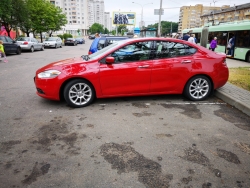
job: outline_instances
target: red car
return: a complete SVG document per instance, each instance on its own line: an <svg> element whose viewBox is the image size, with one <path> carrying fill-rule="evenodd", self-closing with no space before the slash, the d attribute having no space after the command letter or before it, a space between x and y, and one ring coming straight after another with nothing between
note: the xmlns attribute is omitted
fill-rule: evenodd
<svg viewBox="0 0 250 188"><path fill-rule="evenodd" d="M218 54L203 47L181 40L169 38L136 38L117 42L93 54L59 61L50 64L37 70L34 79L38 95L45 98L55 100L65 99L68 104L73 107L83 107L88 105L92 102L94 98L102 98L124 96L136 96L164 94L183 94L191 100L196 101L203 100L209 96L213 90L223 86L227 82L229 74L225 54Z"/></svg>

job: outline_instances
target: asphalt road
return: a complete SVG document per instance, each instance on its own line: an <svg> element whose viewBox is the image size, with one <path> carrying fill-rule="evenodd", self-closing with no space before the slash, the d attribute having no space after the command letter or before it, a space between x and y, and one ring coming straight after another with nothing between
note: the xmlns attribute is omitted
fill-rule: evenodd
<svg viewBox="0 0 250 188"><path fill-rule="evenodd" d="M9 63L0 62L0 187L15 187L46 188L50 187L91 188L120 188L127 187L140 188L144 187L155 188L159 187L188 188L215 188L250 187L250 140L250 117L213 96L202 102L190 102L180 95L173 95L103 99L98 99L90 106L78 109L71 108L64 102L50 101L37 96L33 78L37 69L53 61L87 54L91 41L87 40L86 44L75 46L65 46L61 49L45 49L45 51L25 52L20 55L12 55L8 56ZM227 60L231 62L236 60Z"/></svg>

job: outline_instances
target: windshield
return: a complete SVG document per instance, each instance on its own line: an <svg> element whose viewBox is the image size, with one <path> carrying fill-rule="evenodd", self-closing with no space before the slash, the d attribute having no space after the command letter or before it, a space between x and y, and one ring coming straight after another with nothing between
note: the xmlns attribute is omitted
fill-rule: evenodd
<svg viewBox="0 0 250 188"><path fill-rule="evenodd" d="M44 41L56 41L56 38L48 38Z"/></svg>
<svg viewBox="0 0 250 188"><path fill-rule="evenodd" d="M100 50L93 54L89 55L89 58L92 59L96 59L102 56L103 54L104 53L108 51L113 51L111 50L120 44L124 43L124 41L119 41L117 42L112 44Z"/></svg>

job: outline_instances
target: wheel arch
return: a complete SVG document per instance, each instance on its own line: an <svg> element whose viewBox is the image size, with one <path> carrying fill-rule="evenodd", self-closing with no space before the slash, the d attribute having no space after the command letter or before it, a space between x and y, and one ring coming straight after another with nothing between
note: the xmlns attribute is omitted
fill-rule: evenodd
<svg viewBox="0 0 250 188"><path fill-rule="evenodd" d="M182 92L184 95L185 89L185 88L188 82L193 78L197 76L204 76L206 77L210 80L211 84L211 89L212 87L210 95L213 91L214 89L214 84L212 79L209 75L203 74L197 74L195 75L194 75L187 80L183 88Z"/></svg>
<svg viewBox="0 0 250 188"><path fill-rule="evenodd" d="M250 63L250 50L248 50L247 54L246 52L245 61L249 63Z"/></svg>
<svg viewBox="0 0 250 188"><path fill-rule="evenodd" d="M89 85L90 83L94 90L94 95L96 98L96 88L94 86L88 79L80 77L74 77L69 79L68 79L64 81L60 88L59 95L60 100L64 100L64 96L63 92L64 94L64 89L65 87L70 81L80 79L78 80L83 80L89 82Z"/></svg>

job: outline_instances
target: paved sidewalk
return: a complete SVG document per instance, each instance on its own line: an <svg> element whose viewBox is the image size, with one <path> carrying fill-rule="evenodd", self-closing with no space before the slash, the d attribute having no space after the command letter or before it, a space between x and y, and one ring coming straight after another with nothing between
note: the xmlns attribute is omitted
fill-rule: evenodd
<svg viewBox="0 0 250 188"><path fill-rule="evenodd" d="M214 95L219 98L231 105L240 110L244 113L250 116L250 92L227 82L224 86L218 89L214 92Z"/></svg>

